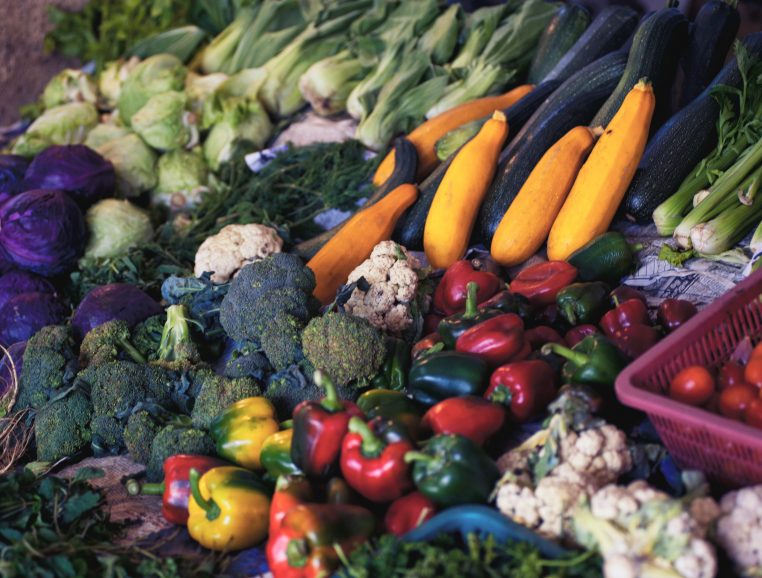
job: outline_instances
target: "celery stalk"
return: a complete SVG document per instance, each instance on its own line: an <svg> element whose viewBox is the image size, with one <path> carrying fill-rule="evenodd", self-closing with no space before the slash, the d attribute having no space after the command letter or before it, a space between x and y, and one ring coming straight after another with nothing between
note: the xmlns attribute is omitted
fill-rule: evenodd
<svg viewBox="0 0 762 578"><path fill-rule="evenodd" d="M762 221L760 221L755 230L752 236L750 243L750 249L754 254L759 253L762 249Z"/></svg>
<svg viewBox="0 0 762 578"><path fill-rule="evenodd" d="M734 206L728 210L724 210L719 216L709 221L697 225L691 230L690 237L694 248L701 254L715 255L728 250L745 236L754 224L759 222L762 217L762 203L755 203L751 205L745 205L734 199Z"/></svg>

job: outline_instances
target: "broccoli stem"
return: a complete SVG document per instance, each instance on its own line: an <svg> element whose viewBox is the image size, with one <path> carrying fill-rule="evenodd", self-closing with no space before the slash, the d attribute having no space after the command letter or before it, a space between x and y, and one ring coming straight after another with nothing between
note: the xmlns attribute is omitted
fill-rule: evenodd
<svg viewBox="0 0 762 578"><path fill-rule="evenodd" d="M137 363L141 364L145 364L148 362L145 358L129 340L125 339L119 340L119 344L122 349L131 359Z"/></svg>

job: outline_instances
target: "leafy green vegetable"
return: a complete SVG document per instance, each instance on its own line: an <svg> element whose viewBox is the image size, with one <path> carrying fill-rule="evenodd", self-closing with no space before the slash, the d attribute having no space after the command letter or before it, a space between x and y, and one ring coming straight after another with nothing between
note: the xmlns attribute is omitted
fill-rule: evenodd
<svg viewBox="0 0 762 578"><path fill-rule="evenodd" d="M376 541L362 546L343 559L343 567L338 574L341 578L379 578L391 576L402 578L492 578L507 576L514 578L594 578L602 576L600 560L590 552L559 560L545 560L536 548L525 542L500 544L491 534L483 539L472 533L463 541L447 535L443 535L430 542L401 542L391 534L384 535Z"/></svg>
<svg viewBox="0 0 762 578"><path fill-rule="evenodd" d="M681 266L688 260L696 256L695 251L691 249L686 251L681 251L672 247L668 244L663 244L658 255L659 260L663 260L674 266Z"/></svg>

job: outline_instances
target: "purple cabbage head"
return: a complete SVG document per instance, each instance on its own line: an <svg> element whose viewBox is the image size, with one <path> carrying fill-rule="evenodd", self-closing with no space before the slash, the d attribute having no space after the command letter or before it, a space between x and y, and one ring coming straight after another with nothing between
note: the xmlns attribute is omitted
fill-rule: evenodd
<svg viewBox="0 0 762 578"><path fill-rule="evenodd" d="M18 155L5 154L0 156L0 205L10 198L23 190L22 183L29 163L27 159Z"/></svg>
<svg viewBox="0 0 762 578"><path fill-rule="evenodd" d="M62 145L49 147L35 157L26 172L23 183L24 190L43 189L65 190L80 206L85 208L103 198L113 195L116 183L115 171L112 163L85 145Z"/></svg>
<svg viewBox="0 0 762 578"><path fill-rule="evenodd" d="M72 318L72 326L75 338L81 341L91 329L111 320L118 319L126 321L130 327L154 315L160 314L164 310L157 302L135 285L121 283L116 283L96 287L87 294L76 309Z"/></svg>
<svg viewBox="0 0 762 578"><path fill-rule="evenodd" d="M44 326L61 324L68 316L68 309L55 294L37 292L18 294L8 300L0 309L0 345L7 347L14 343L27 340Z"/></svg>
<svg viewBox="0 0 762 578"><path fill-rule="evenodd" d="M10 261L18 268L34 272L44 276L53 276L66 272L74 267L79 257L83 254L87 239L87 230L83 215L76 203L64 192L52 190L31 190L19 194L0 206L0 245L6 253Z"/></svg>
<svg viewBox="0 0 762 578"><path fill-rule="evenodd" d="M0 351L0 401L0 407L4 406L5 402L4 398L11 388L14 379L20 379L22 369L24 352L26 348L26 340L12 344L7 349L7 355Z"/></svg>
<svg viewBox="0 0 762 578"><path fill-rule="evenodd" d="M11 298L24 293L34 293L36 292L54 295L57 292L55 288L47 279L25 271L10 271L0 277L0 310Z"/></svg>

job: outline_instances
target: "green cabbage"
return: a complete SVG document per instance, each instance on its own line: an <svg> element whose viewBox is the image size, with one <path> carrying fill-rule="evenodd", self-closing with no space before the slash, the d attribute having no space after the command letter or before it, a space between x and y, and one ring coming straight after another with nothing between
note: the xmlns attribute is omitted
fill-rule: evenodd
<svg viewBox="0 0 762 578"><path fill-rule="evenodd" d="M100 123L91 130L84 142L85 145L95 150L110 141L127 135L131 133L131 131L124 127L112 124L104 123Z"/></svg>
<svg viewBox="0 0 762 578"><path fill-rule="evenodd" d="M64 69L50 80L43 91L42 98L43 105L46 109L72 102L87 102L95 104L97 99L97 89L91 77L82 71L74 69Z"/></svg>
<svg viewBox="0 0 762 578"><path fill-rule="evenodd" d="M216 171L224 163L231 159L237 145L247 143L257 149L262 147L271 136L273 129L272 124L267 114L258 102L241 99L235 106L231 106L223 113L222 117L212 128L203 145L204 156L210 168Z"/></svg>
<svg viewBox="0 0 762 578"><path fill-rule="evenodd" d="M190 72L186 77L185 86L185 93L188 98L189 105L189 109L200 117L203 111L205 101L212 96L219 86L227 80L228 76L223 73L217 73L206 75L201 75Z"/></svg>
<svg viewBox="0 0 762 578"><path fill-rule="evenodd" d="M137 197L143 192L153 189L157 185L156 166L156 154L142 140L138 135L133 133L110 141L98 148L97 152L113 163L117 178L117 190L122 197Z"/></svg>
<svg viewBox="0 0 762 578"><path fill-rule="evenodd" d="M82 259L114 258L126 254L129 249L148 241L153 237L153 228L148 213L126 200L110 199L104 199L93 205L87 212L85 218L89 231L89 239Z"/></svg>
<svg viewBox="0 0 762 578"><path fill-rule="evenodd" d="M195 125L190 122L190 114L185 111L187 99L184 93L172 91L152 96L146 103L131 119L132 128L147 144L156 149L166 151L186 147L193 139L198 137Z"/></svg>
<svg viewBox="0 0 762 578"><path fill-rule="evenodd" d="M98 88L101 98L101 104L109 109L114 109L117 105L121 91L122 85L134 68L139 64L140 60L135 57L126 61L122 60L109 62L98 77Z"/></svg>
<svg viewBox="0 0 762 578"><path fill-rule="evenodd" d="M158 159L158 184L151 194L152 202L164 205L176 210L190 208L197 205L208 190L208 169L200 148L195 148L190 151L180 149L167 153Z"/></svg>
<svg viewBox="0 0 762 578"><path fill-rule="evenodd" d="M132 118L148 101L152 96L170 91L183 91L186 69L177 57L169 54L160 54L151 57L139 63L132 71L122 85L118 101L119 114L124 123L129 124Z"/></svg>
<svg viewBox="0 0 762 578"><path fill-rule="evenodd" d="M93 104L86 102L76 102L62 105L48 109L30 125L26 133L19 137L12 148L12 153L24 156L34 156L45 149L52 145L83 144L90 130L98 124L98 112Z"/></svg>

